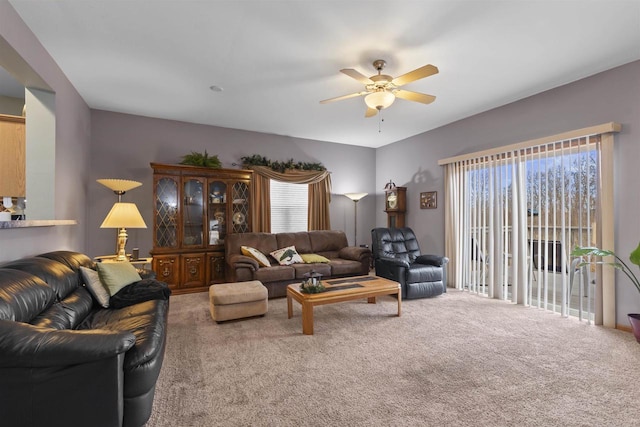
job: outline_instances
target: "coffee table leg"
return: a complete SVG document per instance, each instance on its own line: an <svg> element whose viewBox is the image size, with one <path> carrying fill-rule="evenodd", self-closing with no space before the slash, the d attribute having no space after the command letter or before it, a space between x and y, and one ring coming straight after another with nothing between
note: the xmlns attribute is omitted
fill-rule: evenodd
<svg viewBox="0 0 640 427"><path fill-rule="evenodd" d="M292 298L290 294L288 292L286 297L287 299L288 320L289 319L291 319L293 315L292 306Z"/></svg>
<svg viewBox="0 0 640 427"><path fill-rule="evenodd" d="M401 287L400 289L399 287L397 296L398 304L398 317L402 316L401 315L401 302L402 298L401 293Z"/></svg>
<svg viewBox="0 0 640 427"><path fill-rule="evenodd" d="M376 304L376 297L371 297L367 299L368 303L372 304Z"/></svg>
<svg viewBox="0 0 640 427"><path fill-rule="evenodd" d="M313 305L308 303L302 303L302 316L303 330L303 334L308 335L313 335Z"/></svg>

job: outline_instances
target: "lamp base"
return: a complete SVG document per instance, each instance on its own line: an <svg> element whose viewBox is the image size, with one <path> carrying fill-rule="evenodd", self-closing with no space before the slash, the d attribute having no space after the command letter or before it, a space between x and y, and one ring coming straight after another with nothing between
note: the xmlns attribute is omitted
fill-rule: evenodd
<svg viewBox="0 0 640 427"><path fill-rule="evenodd" d="M117 255L115 259L117 261L127 261L128 259L126 255L126 251L125 248L128 236L125 228L121 228L119 229L118 238L118 251Z"/></svg>

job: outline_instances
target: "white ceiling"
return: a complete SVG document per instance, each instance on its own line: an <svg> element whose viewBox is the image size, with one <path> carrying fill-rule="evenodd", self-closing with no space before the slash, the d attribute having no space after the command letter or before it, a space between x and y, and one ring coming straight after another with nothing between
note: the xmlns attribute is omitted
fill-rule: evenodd
<svg viewBox="0 0 640 427"><path fill-rule="evenodd" d="M179 1L141 0L119 1L97 0L9 0L91 108L304 138L373 147L379 147L640 58L640 0L477 1L249 0L183 0ZM339 72L343 68L354 68L366 75L376 74L370 62L379 58L387 61L386 73L394 77L429 63L437 66L441 73L406 85L402 88L435 95L437 100L429 106L398 99L384 114L380 133L378 117L364 119L365 105L361 97L323 105L318 101L363 90L363 85ZM210 91L211 84L224 87L223 93Z"/></svg>

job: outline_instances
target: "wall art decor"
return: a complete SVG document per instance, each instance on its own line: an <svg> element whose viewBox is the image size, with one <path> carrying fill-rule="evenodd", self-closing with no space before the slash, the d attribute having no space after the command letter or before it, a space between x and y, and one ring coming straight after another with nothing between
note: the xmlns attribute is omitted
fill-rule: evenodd
<svg viewBox="0 0 640 427"><path fill-rule="evenodd" d="M423 209L433 209L437 208L437 193L436 191L432 191L430 192L424 192L420 193L420 208Z"/></svg>

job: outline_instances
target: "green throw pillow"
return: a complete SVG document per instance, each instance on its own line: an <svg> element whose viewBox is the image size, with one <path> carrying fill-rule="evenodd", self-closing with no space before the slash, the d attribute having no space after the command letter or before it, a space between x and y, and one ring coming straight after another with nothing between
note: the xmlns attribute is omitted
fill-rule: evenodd
<svg viewBox="0 0 640 427"><path fill-rule="evenodd" d="M124 261L122 262L99 262L96 264L98 273L101 281L105 286L111 296L115 295L121 289L130 284L142 280L136 269L131 263Z"/></svg>
<svg viewBox="0 0 640 427"><path fill-rule="evenodd" d="M315 254L300 254L300 256L306 264L307 263L330 263L329 259L323 256Z"/></svg>

